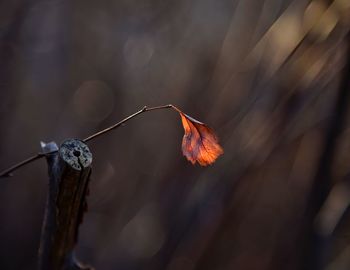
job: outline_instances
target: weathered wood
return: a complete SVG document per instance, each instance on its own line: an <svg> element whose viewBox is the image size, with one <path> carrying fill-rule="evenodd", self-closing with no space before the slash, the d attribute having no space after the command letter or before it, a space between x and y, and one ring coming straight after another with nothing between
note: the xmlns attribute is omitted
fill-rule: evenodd
<svg viewBox="0 0 350 270"><path fill-rule="evenodd" d="M79 140L69 139L62 143L57 152L47 156L49 179L49 189L46 208L39 251L39 270L60 270L83 269L93 269L88 266L83 266L75 260L73 252L74 247L77 241L79 224L82 222L83 215L86 208L86 197L91 169L92 155L86 144ZM58 149L56 143L52 142L47 144L42 143L42 148L44 152L51 152Z"/></svg>

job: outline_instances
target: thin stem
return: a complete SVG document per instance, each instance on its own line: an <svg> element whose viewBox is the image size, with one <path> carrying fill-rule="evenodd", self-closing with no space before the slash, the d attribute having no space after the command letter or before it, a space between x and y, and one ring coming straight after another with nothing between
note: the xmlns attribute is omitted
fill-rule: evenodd
<svg viewBox="0 0 350 270"><path fill-rule="evenodd" d="M157 110L166 109L172 108L178 111L180 110L176 108L176 107L170 104L167 105L151 107L144 106L142 109L129 116L117 123L88 137L82 140L83 142L87 142L92 140L96 138L117 128L138 115L143 113L145 112ZM58 152L56 151L52 151L54 152L43 153L39 153L24 160L0 172L0 178L12 176L12 172L29 163L53 153Z"/></svg>
<svg viewBox="0 0 350 270"><path fill-rule="evenodd" d="M166 105L153 107L149 107L145 106L140 110L129 116L119 122L115 124L88 137L84 139L83 138L83 142L87 142L110 131L115 129L124 124L128 121L142 113L150 111L164 109L175 108L173 105L170 104Z"/></svg>
<svg viewBox="0 0 350 270"><path fill-rule="evenodd" d="M8 177L12 176L12 172L21 167L38 159L39 159L46 155L43 153L37 153L39 154L30 157L8 168L4 170L0 173L0 177Z"/></svg>

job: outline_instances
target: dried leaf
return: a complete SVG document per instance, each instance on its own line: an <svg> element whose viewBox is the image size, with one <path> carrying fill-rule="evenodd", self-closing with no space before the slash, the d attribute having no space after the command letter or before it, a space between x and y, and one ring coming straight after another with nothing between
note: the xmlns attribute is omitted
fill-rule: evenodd
<svg viewBox="0 0 350 270"><path fill-rule="evenodd" d="M223 148L219 145L217 137L213 130L203 123L185 114L181 111L179 109L175 108L180 114L185 133L182 142L182 150L184 155L193 165L197 162L202 166L206 166L212 164L223 152Z"/></svg>

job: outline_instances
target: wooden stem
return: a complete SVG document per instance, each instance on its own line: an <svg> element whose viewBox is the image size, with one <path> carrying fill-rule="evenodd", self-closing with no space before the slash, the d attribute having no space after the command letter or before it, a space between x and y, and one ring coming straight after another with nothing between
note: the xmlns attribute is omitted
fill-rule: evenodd
<svg viewBox="0 0 350 270"><path fill-rule="evenodd" d="M88 137L82 140L83 142L87 142L89 141L121 126L136 116L145 112L164 109L168 109L171 108L179 112L181 111L173 105L169 104L167 105L157 106L153 107L149 107L145 106L140 110L129 116L117 123ZM47 152L38 153L38 154L28 158L4 170L0 172L0 178L3 178L12 176L12 172L27 164L28 164L36 160L44 157L50 154L54 154L58 150L53 150L51 151L47 150Z"/></svg>
<svg viewBox="0 0 350 270"><path fill-rule="evenodd" d="M79 224L82 222L84 212L86 208L86 198L91 169L92 155L86 144L79 140L69 139L64 142L56 152L58 146L54 143L42 144L43 152L54 152L46 156L48 165L49 179L49 189L43 225L39 251L39 270L62 270L93 269L88 266L84 266L75 260L73 252L74 247L77 241Z"/></svg>
<svg viewBox="0 0 350 270"><path fill-rule="evenodd" d="M140 110L129 116L119 122L115 124L88 137L84 139L83 138L83 142L87 142L110 131L117 128L136 116L145 112L156 110L172 108L176 108L176 107L170 104L166 105L153 107L149 107L145 106Z"/></svg>

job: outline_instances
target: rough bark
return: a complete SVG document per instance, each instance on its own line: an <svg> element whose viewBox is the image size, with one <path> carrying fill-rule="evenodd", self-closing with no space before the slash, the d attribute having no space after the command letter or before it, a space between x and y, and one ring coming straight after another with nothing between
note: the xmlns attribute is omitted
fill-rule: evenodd
<svg viewBox="0 0 350 270"><path fill-rule="evenodd" d="M49 189L40 245L39 252L39 270L60 270L83 269L93 269L88 266L84 266L75 260L73 250L77 241L79 224L82 222L83 215L87 205L86 198L91 170L92 155L88 148L83 142L73 139L69 139L62 143L59 150L55 142L46 144L42 142L42 148L44 152L51 152L58 149L57 153L48 154L47 158L49 178Z"/></svg>

